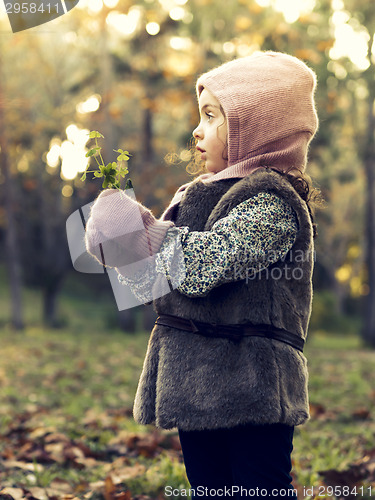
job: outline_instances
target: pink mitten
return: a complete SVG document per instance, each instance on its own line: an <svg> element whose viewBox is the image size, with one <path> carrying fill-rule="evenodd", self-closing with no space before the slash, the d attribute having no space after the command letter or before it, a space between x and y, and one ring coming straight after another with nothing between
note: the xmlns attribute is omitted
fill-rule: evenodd
<svg viewBox="0 0 375 500"><path fill-rule="evenodd" d="M139 261L157 253L160 248L168 229L174 226L171 221L158 221L148 209L136 201L123 191L111 189L102 192L97 199L91 209L91 213L86 226L85 242L87 251L91 254L101 263L109 267L121 267ZM130 195L133 190L127 190Z"/></svg>

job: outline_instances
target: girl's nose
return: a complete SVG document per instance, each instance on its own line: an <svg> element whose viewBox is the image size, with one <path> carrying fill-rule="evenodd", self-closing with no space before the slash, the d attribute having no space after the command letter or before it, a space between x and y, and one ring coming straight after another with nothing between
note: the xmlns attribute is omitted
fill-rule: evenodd
<svg viewBox="0 0 375 500"><path fill-rule="evenodd" d="M200 127L200 124L194 129L192 134L195 139L202 139L202 131Z"/></svg>

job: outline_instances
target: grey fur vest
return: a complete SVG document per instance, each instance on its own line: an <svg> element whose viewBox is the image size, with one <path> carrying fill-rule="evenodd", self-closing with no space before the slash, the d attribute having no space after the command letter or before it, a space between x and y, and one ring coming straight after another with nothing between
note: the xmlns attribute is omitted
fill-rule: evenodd
<svg viewBox="0 0 375 500"><path fill-rule="evenodd" d="M186 430L224 428L246 423L284 423L290 425L302 425L309 417L308 394L307 388L308 376L306 359L301 352L283 342L259 337L244 337L238 342L224 338L210 338L158 325L152 331L134 403L134 419L141 424L153 424L166 429L177 427ZM248 279L226 283L217 287L203 297L188 297L175 290L153 302L158 314L171 314L194 320L219 324L266 323L292 332L305 339L311 311L313 256L313 237L312 226L306 205L286 179L268 168L241 179L228 179L209 184L194 182L187 190L179 206L175 222L176 226L189 226L191 231L209 230L216 221L226 216L236 205L262 191L273 192L288 202L296 212L299 226L296 241L286 257Z"/></svg>

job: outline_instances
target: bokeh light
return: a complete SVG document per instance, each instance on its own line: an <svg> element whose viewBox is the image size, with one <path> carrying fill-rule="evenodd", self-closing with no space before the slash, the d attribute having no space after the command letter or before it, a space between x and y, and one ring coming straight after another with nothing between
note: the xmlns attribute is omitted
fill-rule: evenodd
<svg viewBox="0 0 375 500"><path fill-rule="evenodd" d="M70 124L66 129L67 140L65 140L61 143L60 139L56 138L52 139L50 143L50 148L46 155L47 170L50 174L58 166L61 159L61 170L60 174L62 179L67 180L71 180L75 178L79 172L83 172L87 167L89 160L85 155L87 151L86 144L89 139L89 130L85 129L81 129L74 124Z"/></svg>
<svg viewBox="0 0 375 500"><path fill-rule="evenodd" d="M79 103L76 107L77 112L81 114L84 114L94 112L98 110L100 105L100 99L101 99L99 95L96 94L91 96L83 102Z"/></svg>
<svg viewBox="0 0 375 500"><path fill-rule="evenodd" d="M106 23L111 27L115 29L119 34L125 37L129 37L132 36L139 26L142 15L141 9L138 7L130 7L128 14L124 14L117 11L111 11L108 15L106 19Z"/></svg>
<svg viewBox="0 0 375 500"><path fill-rule="evenodd" d="M186 37L178 37L174 36L176 37L171 37L169 43L171 47L175 50L187 50L191 49L192 45L192 41L190 38Z"/></svg>
<svg viewBox="0 0 375 500"><path fill-rule="evenodd" d="M285 19L288 23L292 23L298 20L302 13L303 14L312 11L315 5L315 0L298 0L300 1L292 0L256 0L257 4L263 7L267 7L271 6L277 11L282 13Z"/></svg>
<svg viewBox="0 0 375 500"><path fill-rule="evenodd" d="M100 11L103 7L103 1L101 0L89 0L88 3L88 9L93 13L95 13L100 12Z"/></svg>
<svg viewBox="0 0 375 500"><path fill-rule="evenodd" d="M65 185L64 185L61 191L63 196L66 197L71 197L73 193L73 189L71 185L67 184Z"/></svg>
<svg viewBox="0 0 375 500"><path fill-rule="evenodd" d="M153 35L157 35L160 31L160 25L156 22L149 22L146 26L146 30L148 34Z"/></svg>
<svg viewBox="0 0 375 500"><path fill-rule="evenodd" d="M50 144L50 149L47 154L46 156L46 160L49 167L55 168L59 165L60 159L61 148L60 141L58 143L54 143Z"/></svg>
<svg viewBox="0 0 375 500"><path fill-rule="evenodd" d="M355 20L351 19L349 13L343 10L337 10L332 14L330 21L334 32L335 42L329 53L331 59L336 60L347 56L360 70L365 70L369 67L370 63L367 56L368 54L368 43L370 39L370 36L366 29L358 25L354 30L353 23L355 27Z"/></svg>
<svg viewBox="0 0 375 500"><path fill-rule="evenodd" d="M169 15L172 20L179 21L183 19L185 15L185 9L181 7L174 7L169 11Z"/></svg>
<svg viewBox="0 0 375 500"><path fill-rule="evenodd" d="M105 6L109 8L113 8L117 6L118 2L118 0L103 0Z"/></svg>

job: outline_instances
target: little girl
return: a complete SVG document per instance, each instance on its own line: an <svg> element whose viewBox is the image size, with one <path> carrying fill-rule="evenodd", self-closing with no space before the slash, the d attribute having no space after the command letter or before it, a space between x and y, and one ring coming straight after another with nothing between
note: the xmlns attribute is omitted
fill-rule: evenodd
<svg viewBox="0 0 375 500"><path fill-rule="evenodd" d="M134 294L147 301L146 288L161 290L161 280L178 281L167 294L155 293L154 307L159 316L152 331L134 403L134 419L140 423L178 429L188 478L196 498L256 496L273 498L296 497L291 484L291 457L294 426L302 424L309 418L306 359L302 353L311 312L314 223L308 200L311 187L305 173L308 146L317 129L318 121L314 105L315 75L303 62L286 54L267 51L231 61L201 76L197 82L200 122L193 134L207 173L181 187L159 221L150 212L131 198L110 190L102 192L93 206L87 226L86 243L89 252L103 263L102 242L113 242L113 253L109 244L104 264L117 268L123 283L132 282ZM140 262L150 255L155 257L155 266L135 272L130 279L119 271L131 262Z"/></svg>

